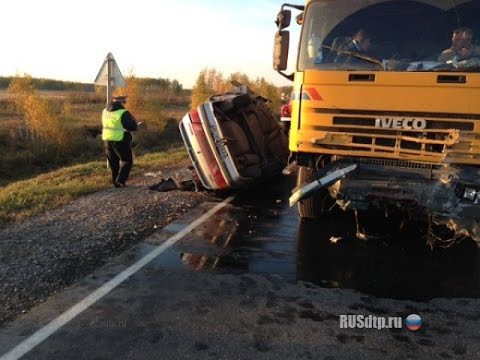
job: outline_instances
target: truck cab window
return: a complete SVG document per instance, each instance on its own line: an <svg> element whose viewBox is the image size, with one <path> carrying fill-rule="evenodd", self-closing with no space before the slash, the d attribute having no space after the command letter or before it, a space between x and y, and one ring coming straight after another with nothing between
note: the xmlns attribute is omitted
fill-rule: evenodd
<svg viewBox="0 0 480 360"><path fill-rule="evenodd" d="M369 1L370 6L365 6L366 1L348 2L313 2L308 6L305 16L297 68L301 71L308 69L333 70L364 70L417 71L463 71L480 72L480 47L478 41L480 37L480 5L478 1L432 1ZM468 29L464 36L470 42L463 48L452 43L452 32ZM373 61L361 59L365 56L378 60L379 66Z"/></svg>

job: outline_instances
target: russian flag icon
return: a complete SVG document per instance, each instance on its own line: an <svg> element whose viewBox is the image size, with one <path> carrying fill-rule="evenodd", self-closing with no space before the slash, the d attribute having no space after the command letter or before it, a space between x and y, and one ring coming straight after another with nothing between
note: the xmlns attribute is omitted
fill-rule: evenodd
<svg viewBox="0 0 480 360"><path fill-rule="evenodd" d="M411 331L416 331L420 329L422 325L422 320L420 316L416 314L410 314L406 319L405 323L407 328Z"/></svg>

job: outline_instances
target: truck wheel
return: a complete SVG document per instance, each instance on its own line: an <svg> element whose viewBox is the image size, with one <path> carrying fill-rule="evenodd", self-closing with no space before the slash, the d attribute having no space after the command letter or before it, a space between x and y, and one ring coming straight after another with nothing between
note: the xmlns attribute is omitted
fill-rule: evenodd
<svg viewBox="0 0 480 360"><path fill-rule="evenodd" d="M331 197L327 189L321 189L312 196L306 199L304 199L298 202L298 212L301 218L318 218L330 210L333 205L335 201ZM297 186L301 185L308 181L313 173L313 169L311 167L299 166L298 170L297 181Z"/></svg>

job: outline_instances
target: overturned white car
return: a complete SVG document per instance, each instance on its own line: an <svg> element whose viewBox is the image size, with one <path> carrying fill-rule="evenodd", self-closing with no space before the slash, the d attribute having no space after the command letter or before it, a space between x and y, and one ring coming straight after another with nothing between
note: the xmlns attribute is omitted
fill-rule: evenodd
<svg viewBox="0 0 480 360"><path fill-rule="evenodd" d="M250 92L247 87L239 86L233 92L217 96L212 96L208 101L194 109L184 116L179 126L183 141L202 185L207 189L214 190L223 190L239 188L274 175L279 174L286 164L289 153L288 146L288 140L281 127L266 104L266 99Z"/></svg>

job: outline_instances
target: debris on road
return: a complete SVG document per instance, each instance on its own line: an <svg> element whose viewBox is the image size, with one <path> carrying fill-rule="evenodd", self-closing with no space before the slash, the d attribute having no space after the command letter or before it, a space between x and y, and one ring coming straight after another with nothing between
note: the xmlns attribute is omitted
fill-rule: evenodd
<svg viewBox="0 0 480 360"><path fill-rule="evenodd" d="M189 167L188 170L180 170L175 173L173 177L165 178L161 179L161 181L153 185L149 186L150 190L161 192L165 192L177 190L183 191L198 192L203 191L204 189L198 177L194 171L193 167Z"/></svg>
<svg viewBox="0 0 480 360"><path fill-rule="evenodd" d="M295 205L299 201L306 198L312 196L315 192L321 188L325 188L342 179L349 173L353 171L357 168L357 165L351 164L341 168L337 168L331 172L327 172L330 168L325 167L316 175L320 177L307 184L305 184L298 188L294 189L293 193L289 200L291 206Z"/></svg>
<svg viewBox="0 0 480 360"><path fill-rule="evenodd" d="M172 177L167 179L163 179L158 183L149 187L150 190L161 192L166 192L176 190L185 191L198 192L202 190L201 184L198 184L194 179L182 181L183 182L177 183Z"/></svg>

